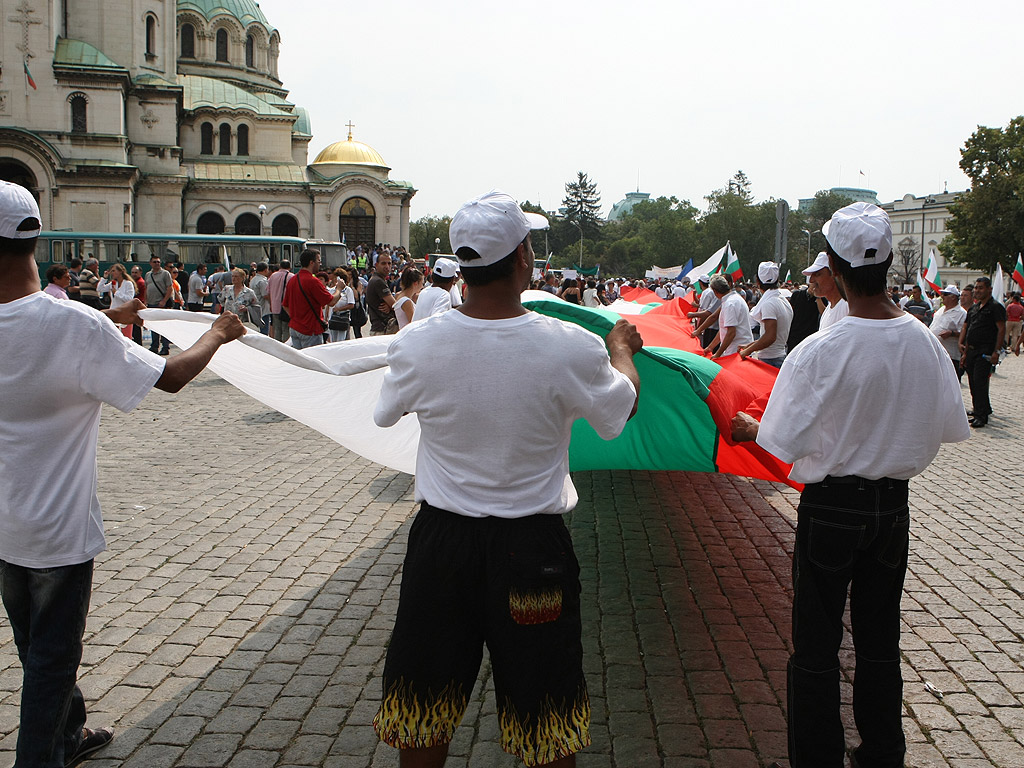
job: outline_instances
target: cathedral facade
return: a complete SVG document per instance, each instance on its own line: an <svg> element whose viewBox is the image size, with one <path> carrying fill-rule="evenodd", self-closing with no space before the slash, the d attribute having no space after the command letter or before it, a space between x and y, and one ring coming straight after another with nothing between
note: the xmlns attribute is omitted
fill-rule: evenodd
<svg viewBox="0 0 1024 768"><path fill-rule="evenodd" d="M281 37L252 0L0 0L0 178L26 185L39 200L44 229L102 232L269 234L337 241L409 245L409 203L416 190L408 183L389 179L390 168L373 148L353 139L350 124L347 139L327 146L310 164L311 121L307 111L291 102L277 72Z"/></svg>

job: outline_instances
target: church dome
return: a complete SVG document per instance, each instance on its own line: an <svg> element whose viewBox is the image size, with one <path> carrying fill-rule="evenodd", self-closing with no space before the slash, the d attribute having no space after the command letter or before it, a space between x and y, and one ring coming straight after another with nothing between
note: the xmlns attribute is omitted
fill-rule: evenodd
<svg viewBox="0 0 1024 768"><path fill-rule="evenodd" d="M312 165L329 164L344 164L377 167L390 170L380 154L370 146L361 142L353 140L351 131L347 140L334 143L323 149L313 161Z"/></svg>
<svg viewBox="0 0 1024 768"><path fill-rule="evenodd" d="M274 30L259 7L258 3L253 0L177 0L177 11L180 12L187 9L194 10L210 22L215 16L226 14L234 17L245 27L254 22L260 22L269 32Z"/></svg>

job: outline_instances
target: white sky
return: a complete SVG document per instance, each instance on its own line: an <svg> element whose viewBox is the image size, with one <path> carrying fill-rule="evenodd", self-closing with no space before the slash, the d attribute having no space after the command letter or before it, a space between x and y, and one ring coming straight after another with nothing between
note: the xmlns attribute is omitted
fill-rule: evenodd
<svg viewBox="0 0 1024 768"><path fill-rule="evenodd" d="M1016 0L902 0L846 2L683 0L522 0L510 3L467 0L381 0L363 3L304 0L261 0L261 9L281 34L280 74L293 102L309 109L313 132L309 160L330 143L346 139L349 119L355 124L354 138L375 147L392 169L390 178L409 181L419 190L412 202L412 218L453 213L464 200L495 187L553 210L560 205L566 183L581 169L597 182L604 211L638 185L653 197L676 195L703 209L703 196L741 169L749 176L756 199L786 198L791 205L821 189L842 185L875 189L881 202L968 186L958 166L960 148L978 125L1002 126L1024 110L1018 86L1022 68L1019 35L1024 23L1024 5Z"/></svg>

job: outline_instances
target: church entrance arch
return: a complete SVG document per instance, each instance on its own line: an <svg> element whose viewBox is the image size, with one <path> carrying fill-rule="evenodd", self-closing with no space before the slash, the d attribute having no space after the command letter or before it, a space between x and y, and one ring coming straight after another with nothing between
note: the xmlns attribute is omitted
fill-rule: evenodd
<svg viewBox="0 0 1024 768"><path fill-rule="evenodd" d="M280 214L273 219L272 226L272 235L284 237L298 237L298 222L291 214Z"/></svg>
<svg viewBox="0 0 1024 768"><path fill-rule="evenodd" d="M372 204L364 198L354 197L344 201L339 214L339 238L353 248L359 244L373 245L376 241L375 236L376 215Z"/></svg>
<svg viewBox="0 0 1024 768"><path fill-rule="evenodd" d="M32 192L34 196L38 197L36 190L36 176L25 166L16 160L9 158L0 157L0 180L6 181L20 185Z"/></svg>
<svg viewBox="0 0 1024 768"><path fill-rule="evenodd" d="M240 235L255 236L259 236L261 227L260 218L254 214L250 213L243 213L236 218L235 225L235 234Z"/></svg>
<svg viewBox="0 0 1024 768"><path fill-rule="evenodd" d="M198 234L223 234L225 227L224 219L218 213L209 211L199 216L196 230Z"/></svg>

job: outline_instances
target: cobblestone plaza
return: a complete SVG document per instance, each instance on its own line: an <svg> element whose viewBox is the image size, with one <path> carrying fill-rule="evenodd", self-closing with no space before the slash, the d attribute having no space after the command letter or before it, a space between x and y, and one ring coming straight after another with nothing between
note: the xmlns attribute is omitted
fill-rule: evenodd
<svg viewBox="0 0 1024 768"><path fill-rule="evenodd" d="M396 604L408 527L413 514L412 477L370 463L205 373L176 397L153 391L131 415L105 409L101 427L100 487L110 549L98 558L80 683L90 708L90 726L114 725L115 741L87 764L96 768L246 768L398 766L397 752L377 743L371 724L380 696L379 678ZM698 767L753 768L785 757L785 670L789 646L790 564L798 493L784 487L730 475L632 472L576 473L581 502L570 522L582 568L586 664L594 716L593 745L578 756L582 768ZM1009 357L992 381L994 419L967 442L945 446L927 472L911 483L912 540L903 611L905 718L910 768L1020 768L1024 763L1024 504L1021 454L1024 359ZM468 712L453 744L448 765L504 768L518 763L500 751L492 685L486 660ZM0 621L0 768L12 766L22 674L5 615ZM853 652L844 646L844 698L849 703Z"/></svg>

